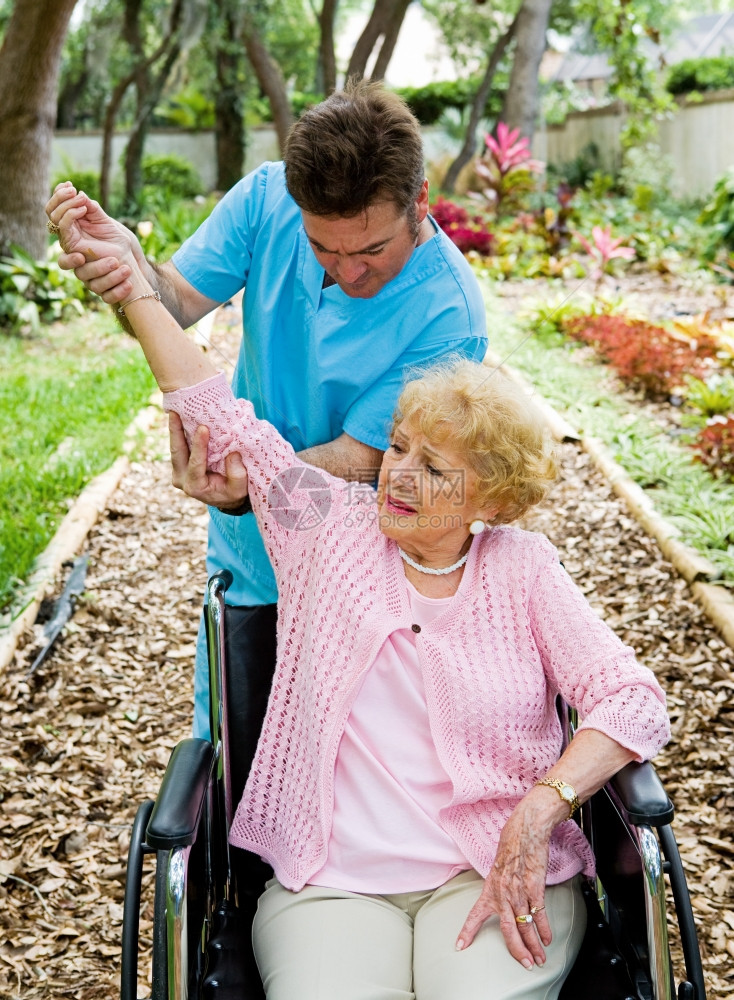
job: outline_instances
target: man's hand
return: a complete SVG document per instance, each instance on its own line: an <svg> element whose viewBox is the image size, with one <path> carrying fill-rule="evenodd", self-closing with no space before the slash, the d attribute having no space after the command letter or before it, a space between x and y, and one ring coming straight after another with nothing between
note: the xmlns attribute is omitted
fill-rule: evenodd
<svg viewBox="0 0 734 1000"><path fill-rule="evenodd" d="M46 206L46 212L51 222L63 229L59 235L62 251L58 265L63 269L72 269L89 290L100 296L104 301L111 304L123 301L132 292L131 269L123 260L132 253L142 268L146 263L140 244L127 227L108 216L99 205L82 192L78 192L70 182L63 182L56 187Z"/></svg>
<svg viewBox="0 0 734 1000"><path fill-rule="evenodd" d="M173 485L192 497L210 506L235 510L241 507L248 494L248 479L247 472L241 457L238 453L231 454L225 459L226 475L207 471L207 454L209 438L209 429L203 426L197 427L190 451L179 415L171 411L169 415L169 427Z"/></svg>

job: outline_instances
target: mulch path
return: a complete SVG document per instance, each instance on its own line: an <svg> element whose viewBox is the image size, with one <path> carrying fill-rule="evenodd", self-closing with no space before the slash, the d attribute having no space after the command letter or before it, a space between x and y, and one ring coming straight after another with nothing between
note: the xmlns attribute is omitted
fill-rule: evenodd
<svg viewBox="0 0 734 1000"><path fill-rule="evenodd" d="M90 566L84 595L56 648L34 676L25 676L38 648L39 626L0 681L2 798L0 802L0 997L32 999L51 996L109 1000L117 995L124 870L130 828L139 801L154 796L171 747L189 732L192 709L192 661L205 569L206 512L170 486L163 418L148 440L146 457L131 468L89 537ZM656 673L668 695L674 738L656 762L677 809L675 827L687 870L701 942L710 997L734 999L734 650L726 646L690 596L688 589L576 445L563 445L564 476L547 504L527 524L546 533L559 548L563 562L595 608ZM229 309L214 331L224 355L233 356L238 320ZM141 941L150 943L153 915L149 892L141 926Z"/></svg>

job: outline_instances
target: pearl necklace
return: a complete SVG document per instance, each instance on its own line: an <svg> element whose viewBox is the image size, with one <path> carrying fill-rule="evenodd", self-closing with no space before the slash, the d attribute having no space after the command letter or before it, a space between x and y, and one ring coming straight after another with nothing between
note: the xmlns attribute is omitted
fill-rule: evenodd
<svg viewBox="0 0 734 1000"><path fill-rule="evenodd" d="M410 557L398 546L398 550L403 560L409 565L421 573L433 575L445 575L451 573L465 564L468 558L469 552L465 553L459 560L452 565L444 568L431 568L423 566L416 562Z"/></svg>

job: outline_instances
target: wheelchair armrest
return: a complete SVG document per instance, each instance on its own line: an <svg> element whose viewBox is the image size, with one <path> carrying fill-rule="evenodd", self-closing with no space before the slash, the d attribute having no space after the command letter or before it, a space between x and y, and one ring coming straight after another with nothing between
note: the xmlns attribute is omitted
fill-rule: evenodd
<svg viewBox="0 0 734 1000"><path fill-rule="evenodd" d="M609 780L616 799L630 824L640 826L662 827L671 823L674 815L674 808L651 762L630 762Z"/></svg>
<svg viewBox="0 0 734 1000"><path fill-rule="evenodd" d="M153 850L170 850L176 847L189 846L194 842L215 760L215 750L208 741L192 738L181 742L173 749L146 831L146 845Z"/></svg>

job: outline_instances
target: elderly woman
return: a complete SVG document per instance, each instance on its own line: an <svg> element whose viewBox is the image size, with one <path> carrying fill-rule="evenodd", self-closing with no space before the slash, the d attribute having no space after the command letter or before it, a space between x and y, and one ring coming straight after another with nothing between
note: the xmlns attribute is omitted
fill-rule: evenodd
<svg viewBox="0 0 734 1000"><path fill-rule="evenodd" d="M547 538L509 525L542 499L555 475L554 459L540 421L521 392L498 373L468 361L431 371L406 384L375 494L303 464L272 426L255 418L251 403L234 399L228 386L155 298L133 258L134 292L122 306L165 396L165 407L179 415L197 456L214 482L229 455L240 454L249 474L250 495L279 586L278 659L270 701L251 773L233 823L232 842L267 859L276 874L261 899L253 930L255 953L269 1000L473 1000L556 997L577 953L586 924L579 877L594 873L592 852L573 816L581 803L628 761L651 758L670 735L663 694L654 677L601 622L564 571ZM555 705L558 694L579 709L583 724L565 751Z"/></svg>

